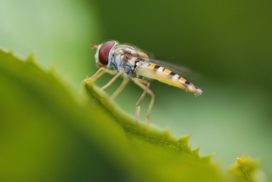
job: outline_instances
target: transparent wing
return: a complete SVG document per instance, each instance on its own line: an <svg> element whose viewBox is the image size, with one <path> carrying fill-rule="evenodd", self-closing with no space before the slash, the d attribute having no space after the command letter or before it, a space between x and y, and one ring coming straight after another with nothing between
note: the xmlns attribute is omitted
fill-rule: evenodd
<svg viewBox="0 0 272 182"><path fill-rule="evenodd" d="M193 71L189 68L185 66L178 64L171 63L159 60L153 59L149 59L148 61L159 65L169 69L174 72L179 74L187 78L190 78L190 80L199 80L201 78L200 74L197 73Z"/></svg>
<svg viewBox="0 0 272 182"><path fill-rule="evenodd" d="M154 63L158 65L162 66L169 69L170 70L183 76L183 77L190 78L190 80L199 80L201 76L187 67L183 66L184 65L175 64L164 61L158 60L153 58L152 54L148 53L145 51L133 45L129 44L123 44L124 48L124 52L126 52L127 48L129 48L134 49L137 53L135 56L141 59L142 60L149 62Z"/></svg>

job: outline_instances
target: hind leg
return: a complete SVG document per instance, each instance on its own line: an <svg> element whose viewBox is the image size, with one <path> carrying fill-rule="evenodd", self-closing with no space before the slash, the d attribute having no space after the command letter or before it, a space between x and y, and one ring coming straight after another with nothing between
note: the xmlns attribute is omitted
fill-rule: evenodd
<svg viewBox="0 0 272 182"><path fill-rule="evenodd" d="M136 108L135 115L138 120L140 119L140 116L141 106L143 102L147 92L145 88L142 94L136 103ZM150 83L144 80L138 80L140 81L148 88L150 84ZM145 82L142 82L143 81Z"/></svg>
<svg viewBox="0 0 272 182"><path fill-rule="evenodd" d="M149 85L151 84L146 85L143 83L144 81L140 79L136 78L132 78L132 81L141 88L142 88L144 92L143 93L137 102L138 106L136 105L136 112L140 112L140 106L143 101L144 97L145 97L146 93L150 95L151 99L150 103L149 104L148 109L146 113L146 118L145 116L146 124L149 125L150 123L150 116L155 100L155 94L149 89Z"/></svg>

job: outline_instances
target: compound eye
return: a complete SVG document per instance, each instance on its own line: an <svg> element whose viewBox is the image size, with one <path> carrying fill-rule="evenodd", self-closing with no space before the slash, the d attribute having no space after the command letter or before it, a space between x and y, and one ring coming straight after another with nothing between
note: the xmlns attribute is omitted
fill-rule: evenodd
<svg viewBox="0 0 272 182"><path fill-rule="evenodd" d="M108 63L108 59L109 53L111 49L115 44L115 41L108 41L104 43L103 43L101 47L100 46L99 55L99 62L104 65L107 65Z"/></svg>

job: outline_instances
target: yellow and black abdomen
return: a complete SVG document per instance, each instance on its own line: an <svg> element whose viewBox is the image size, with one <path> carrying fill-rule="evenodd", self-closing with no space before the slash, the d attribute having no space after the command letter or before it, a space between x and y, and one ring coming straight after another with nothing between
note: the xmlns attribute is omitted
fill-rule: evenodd
<svg viewBox="0 0 272 182"><path fill-rule="evenodd" d="M166 84L185 90L196 95L201 95L202 91L202 90L198 88L193 84L179 74L176 73L166 68L154 63L144 63L139 65L137 71L137 75L149 78L154 79Z"/></svg>

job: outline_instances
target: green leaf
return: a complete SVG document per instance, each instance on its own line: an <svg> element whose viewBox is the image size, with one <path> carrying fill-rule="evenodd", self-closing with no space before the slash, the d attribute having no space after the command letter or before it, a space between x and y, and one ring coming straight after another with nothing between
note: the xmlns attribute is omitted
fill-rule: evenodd
<svg viewBox="0 0 272 182"><path fill-rule="evenodd" d="M1 119L0 126L0 181L210 181L239 181L241 177L246 181L253 181L246 175L240 175L239 179L221 170L218 165L211 161L210 156L202 157L198 154L199 149L194 150L189 146L189 136L178 139L168 131L161 131L141 124L121 110L105 93L101 91L90 82L85 83L88 97L72 93L60 80L54 73L43 70L37 66L31 58L26 61L21 60L9 53L0 50L0 113ZM251 166L251 163L245 163L243 169ZM251 169L244 174L251 174ZM259 168L255 166L254 170Z"/></svg>
<svg viewBox="0 0 272 182"><path fill-rule="evenodd" d="M237 158L235 163L232 167L231 165L230 171L233 175L237 182L238 181L248 181L252 182L257 181L265 181L265 176L263 172L259 169L259 162L249 157L245 156L242 156Z"/></svg>

